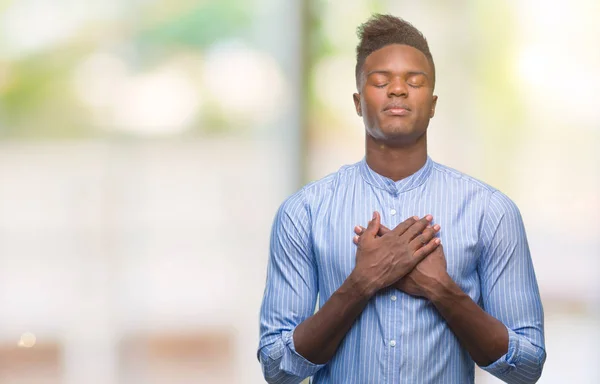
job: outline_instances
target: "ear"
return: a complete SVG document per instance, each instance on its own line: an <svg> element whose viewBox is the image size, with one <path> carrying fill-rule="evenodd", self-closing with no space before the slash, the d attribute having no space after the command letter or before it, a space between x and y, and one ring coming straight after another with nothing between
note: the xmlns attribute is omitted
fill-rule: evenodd
<svg viewBox="0 0 600 384"><path fill-rule="evenodd" d="M362 117L362 113L360 101L360 94L356 93L354 93L353 96L355 107L357 114Z"/></svg>
<svg viewBox="0 0 600 384"><path fill-rule="evenodd" d="M433 97L431 109L430 114L430 118L433 118L435 114L435 110L437 103L438 97L439 96L435 95Z"/></svg>

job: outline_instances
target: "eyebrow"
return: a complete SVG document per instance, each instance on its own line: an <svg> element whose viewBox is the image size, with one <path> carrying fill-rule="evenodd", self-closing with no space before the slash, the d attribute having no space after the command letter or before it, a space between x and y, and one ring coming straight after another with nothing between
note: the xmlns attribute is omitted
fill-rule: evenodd
<svg viewBox="0 0 600 384"><path fill-rule="evenodd" d="M366 76L367 77L371 76L373 74L380 74L389 75L393 72L389 71L383 70L374 70L369 72L368 72ZM428 78L429 78L428 74L426 72L420 71L410 71L406 73L410 76L419 75L423 75Z"/></svg>

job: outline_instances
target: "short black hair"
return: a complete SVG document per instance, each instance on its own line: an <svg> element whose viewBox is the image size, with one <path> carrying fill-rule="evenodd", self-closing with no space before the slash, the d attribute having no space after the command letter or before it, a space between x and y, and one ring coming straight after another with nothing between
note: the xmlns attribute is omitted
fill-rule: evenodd
<svg viewBox="0 0 600 384"><path fill-rule="evenodd" d="M425 55L429 62L433 71L433 82L435 85L435 68L433 59L426 39L423 34L410 23L398 17L390 15L374 14L370 19L358 27L357 32L359 39L359 43L356 49L356 65L355 72L357 87L359 87L362 68L367 57L375 51L391 44L401 44L410 46L420 51Z"/></svg>

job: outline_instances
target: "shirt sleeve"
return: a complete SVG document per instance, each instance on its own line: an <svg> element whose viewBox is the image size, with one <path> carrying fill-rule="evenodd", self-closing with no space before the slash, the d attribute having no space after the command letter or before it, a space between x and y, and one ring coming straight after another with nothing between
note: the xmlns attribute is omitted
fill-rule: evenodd
<svg viewBox="0 0 600 384"><path fill-rule="evenodd" d="M323 365L314 364L296 352L293 339L293 332L299 324L314 313L318 290L317 269L314 260L310 238L310 217L302 189L283 203L276 216L273 224L270 243L270 256L267 271L267 280L260 315L260 339L258 353L265 379L269 383L298 383L307 377L314 375Z"/></svg>
<svg viewBox="0 0 600 384"><path fill-rule="evenodd" d="M540 377L546 357L544 342L543 309L521 215L516 205L505 195L498 191L492 194L485 216L482 229L483 248L478 268L481 281L483 309L507 327L509 338L508 352L490 365L481 368L508 383L535 383Z"/></svg>

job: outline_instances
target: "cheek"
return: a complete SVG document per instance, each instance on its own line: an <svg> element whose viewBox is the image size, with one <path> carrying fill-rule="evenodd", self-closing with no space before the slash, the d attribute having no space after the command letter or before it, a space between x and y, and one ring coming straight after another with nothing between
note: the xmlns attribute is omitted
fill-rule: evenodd
<svg viewBox="0 0 600 384"><path fill-rule="evenodd" d="M373 105L371 101L366 98L362 100L361 105L361 109L363 118L365 118L369 120L372 120L374 116L373 115Z"/></svg>
<svg viewBox="0 0 600 384"><path fill-rule="evenodd" d="M370 119L376 118L381 108L380 106L382 105L381 96L376 94L371 93L366 95L365 96L362 106L363 113L368 113Z"/></svg>
<svg viewBox="0 0 600 384"><path fill-rule="evenodd" d="M426 99L425 99L420 103L421 107L420 108L419 115L429 118L431 114L433 106L432 100L428 98Z"/></svg>

